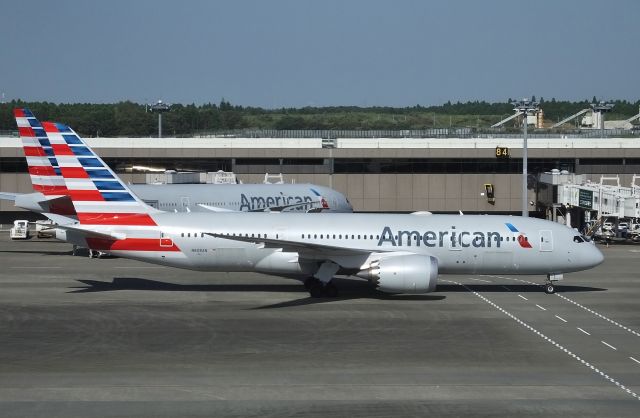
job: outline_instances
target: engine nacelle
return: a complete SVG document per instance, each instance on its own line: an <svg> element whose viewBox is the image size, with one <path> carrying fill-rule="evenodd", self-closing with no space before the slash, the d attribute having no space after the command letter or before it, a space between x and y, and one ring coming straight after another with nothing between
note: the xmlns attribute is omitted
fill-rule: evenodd
<svg viewBox="0 0 640 418"><path fill-rule="evenodd" d="M438 273L438 263L436 257L413 254L414 255L403 255L386 257L374 262L368 270L361 272L358 276L368 278L376 287L376 289L386 293L426 293L434 291L436 286Z"/></svg>

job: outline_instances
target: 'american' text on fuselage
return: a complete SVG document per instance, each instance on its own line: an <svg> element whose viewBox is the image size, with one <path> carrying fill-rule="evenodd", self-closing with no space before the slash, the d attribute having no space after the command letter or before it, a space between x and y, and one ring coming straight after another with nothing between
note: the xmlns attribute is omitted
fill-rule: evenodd
<svg viewBox="0 0 640 418"><path fill-rule="evenodd" d="M423 245L427 247L439 247L450 246L452 249L457 247L464 248L472 247L481 248L485 247L491 248L493 243L497 249L501 246L502 237L499 232L491 231L486 232L480 231L457 231L455 226L452 226L450 230L440 231L425 231L423 234L418 231L398 230L395 236L389 226L385 226L381 234L377 245L381 246L386 243L392 246L418 246Z"/></svg>

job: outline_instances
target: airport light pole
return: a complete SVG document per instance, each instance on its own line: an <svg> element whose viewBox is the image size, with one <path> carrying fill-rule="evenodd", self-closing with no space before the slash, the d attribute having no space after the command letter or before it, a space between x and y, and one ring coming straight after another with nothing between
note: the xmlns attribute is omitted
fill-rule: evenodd
<svg viewBox="0 0 640 418"><path fill-rule="evenodd" d="M158 138L162 138L162 113L170 111L170 105L167 104L162 102L162 100L158 100L158 102L154 104L149 105L149 109L153 112L157 112L158 114Z"/></svg>
<svg viewBox="0 0 640 418"><path fill-rule="evenodd" d="M515 111L522 112L524 116L523 139L523 154L522 159L523 163L522 182L522 217L529 217L528 200L528 184L527 180L528 176L528 139L527 135L528 121L528 117L529 113L539 110L539 103L528 99L523 99L512 103Z"/></svg>

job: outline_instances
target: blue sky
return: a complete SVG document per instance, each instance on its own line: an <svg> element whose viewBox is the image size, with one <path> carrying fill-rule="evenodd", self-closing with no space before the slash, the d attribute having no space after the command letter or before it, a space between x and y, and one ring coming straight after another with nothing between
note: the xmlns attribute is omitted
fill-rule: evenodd
<svg viewBox="0 0 640 418"><path fill-rule="evenodd" d="M55 1L38 0L25 2L4 2L0 8L0 90L8 99L41 100L56 102L113 102L123 100L149 103L160 98L171 103L196 103L219 102L222 97L236 104L273 108L328 105L387 106L431 105L451 101L481 100L498 101L534 95L557 99L614 98L637 100L640 96L640 55L637 44L640 39L640 2L635 0L594 1L590 0L540 0L533 2L506 0L378 1L374 0L170 1L163 0Z"/></svg>

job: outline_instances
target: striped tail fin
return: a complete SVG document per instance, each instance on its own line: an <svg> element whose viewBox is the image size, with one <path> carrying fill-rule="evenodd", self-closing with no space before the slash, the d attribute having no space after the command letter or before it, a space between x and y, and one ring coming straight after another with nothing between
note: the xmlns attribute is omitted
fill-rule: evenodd
<svg viewBox="0 0 640 418"><path fill-rule="evenodd" d="M149 226L157 225L151 214L160 212L141 201L69 126L58 123L44 122L42 125L47 135L67 189L67 194L73 202L80 224L95 225Z"/></svg>
<svg viewBox="0 0 640 418"><path fill-rule="evenodd" d="M23 147L33 188L35 192L40 192L46 196L62 196L66 195L67 189L63 178L58 167L51 146L44 129L40 123L29 109L14 109L14 114L18 128Z"/></svg>

